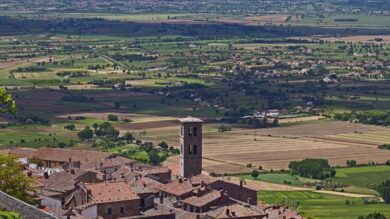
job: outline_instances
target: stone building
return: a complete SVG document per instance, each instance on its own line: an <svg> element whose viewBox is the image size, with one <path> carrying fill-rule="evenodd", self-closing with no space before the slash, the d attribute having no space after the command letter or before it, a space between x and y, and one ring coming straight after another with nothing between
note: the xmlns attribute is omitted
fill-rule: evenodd
<svg viewBox="0 0 390 219"><path fill-rule="evenodd" d="M181 177L189 177L201 174L202 172L202 125L203 121L197 118L189 117L185 118L179 119L180 123L180 157Z"/></svg>

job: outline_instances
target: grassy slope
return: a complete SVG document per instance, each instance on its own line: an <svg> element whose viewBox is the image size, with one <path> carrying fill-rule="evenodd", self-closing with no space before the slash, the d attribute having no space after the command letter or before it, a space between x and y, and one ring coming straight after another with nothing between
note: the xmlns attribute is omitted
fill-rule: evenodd
<svg viewBox="0 0 390 219"><path fill-rule="evenodd" d="M282 184L286 184L285 181L287 181L291 182L291 185L298 186L302 186L303 184L299 179L298 177L290 175L291 174L277 173L269 173L267 174L260 174L258 178L256 180L272 183ZM249 174L240 176L246 179L252 179L253 181L253 177Z"/></svg>
<svg viewBox="0 0 390 219"><path fill-rule="evenodd" d="M379 212L384 213L388 218L390 215L390 205L380 204L364 204L362 199L349 198L338 196L321 194L307 191L281 192L276 192L262 191L257 194L259 199L268 203L279 203L287 201L299 201L300 205L298 210L306 215L314 218L325 219L355 219L361 215L366 215L371 212ZM346 206L345 202L347 200L349 200L351 204Z"/></svg>
<svg viewBox="0 0 390 219"><path fill-rule="evenodd" d="M336 181L336 182L348 184L361 187L370 187L374 185L374 183L379 183L387 179L390 179L390 166L371 166L369 167L363 167L345 168L341 168L337 169L336 179L335 177L334 181Z"/></svg>

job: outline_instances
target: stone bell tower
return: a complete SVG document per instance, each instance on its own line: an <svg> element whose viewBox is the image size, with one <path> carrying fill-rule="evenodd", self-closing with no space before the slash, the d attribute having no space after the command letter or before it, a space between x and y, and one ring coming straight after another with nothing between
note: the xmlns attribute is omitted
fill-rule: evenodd
<svg viewBox="0 0 390 219"><path fill-rule="evenodd" d="M203 122L201 119L190 117L179 119L180 123L180 172L182 177L189 177L201 174L202 170L202 126Z"/></svg>

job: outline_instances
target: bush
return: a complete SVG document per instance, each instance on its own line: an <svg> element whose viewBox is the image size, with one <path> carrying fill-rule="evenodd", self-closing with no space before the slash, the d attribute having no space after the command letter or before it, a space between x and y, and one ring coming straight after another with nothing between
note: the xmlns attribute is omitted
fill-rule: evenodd
<svg viewBox="0 0 390 219"><path fill-rule="evenodd" d="M229 126L222 125L218 127L218 131L221 132L231 131L233 129Z"/></svg>
<svg viewBox="0 0 390 219"><path fill-rule="evenodd" d="M87 140L92 138L93 136L93 131L89 128L91 127L87 126L77 134L80 139L83 140Z"/></svg>
<svg viewBox="0 0 390 219"><path fill-rule="evenodd" d="M359 216L358 219L386 219L386 217L381 213L370 213L369 215L365 216Z"/></svg>
<svg viewBox="0 0 390 219"><path fill-rule="evenodd" d="M390 204L390 180L387 180L383 182L376 188L378 189L376 189L381 196L385 202L385 203Z"/></svg>
<svg viewBox="0 0 390 219"><path fill-rule="evenodd" d="M65 125L64 128L68 130L73 131L75 130L75 125L73 124L67 124L69 125Z"/></svg>
<svg viewBox="0 0 390 219"><path fill-rule="evenodd" d="M255 179L257 179L259 175L260 174L258 170L253 170L251 174L251 176Z"/></svg>
<svg viewBox="0 0 390 219"><path fill-rule="evenodd" d="M378 146L379 149L388 150L390 150L390 144L385 144Z"/></svg>
<svg viewBox="0 0 390 219"><path fill-rule="evenodd" d="M111 121L118 121L118 116L113 114L109 114L108 116L108 120Z"/></svg>
<svg viewBox="0 0 390 219"><path fill-rule="evenodd" d="M60 142L56 145L60 148L65 148L67 146L66 143L62 142Z"/></svg>
<svg viewBox="0 0 390 219"><path fill-rule="evenodd" d="M357 165L357 161L355 160L347 160L346 164L347 164L348 167L355 167Z"/></svg>
<svg viewBox="0 0 390 219"><path fill-rule="evenodd" d="M160 146L161 149L166 150L169 148L168 144L164 141L163 141L157 145Z"/></svg>

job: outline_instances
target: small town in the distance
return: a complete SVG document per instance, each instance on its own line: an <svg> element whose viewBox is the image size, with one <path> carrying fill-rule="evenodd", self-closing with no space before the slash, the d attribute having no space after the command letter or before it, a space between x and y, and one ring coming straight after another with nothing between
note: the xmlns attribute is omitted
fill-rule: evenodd
<svg viewBox="0 0 390 219"><path fill-rule="evenodd" d="M0 219L390 219L390 0L0 0Z"/></svg>

